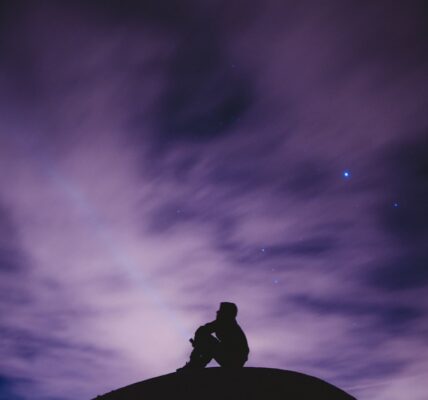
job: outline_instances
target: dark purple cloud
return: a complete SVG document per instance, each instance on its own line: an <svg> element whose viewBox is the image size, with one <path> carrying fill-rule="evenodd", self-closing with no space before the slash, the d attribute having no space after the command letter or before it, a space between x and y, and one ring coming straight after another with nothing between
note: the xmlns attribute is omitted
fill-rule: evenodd
<svg viewBox="0 0 428 400"><path fill-rule="evenodd" d="M427 203L427 97L426 6L421 2L410 3L336 1L323 7L313 2L139 2L135 1L43 2L1 2L0 23L0 328L2 332L0 366L0 399L62 399L88 398L135 381L171 371L183 364L189 351L187 340L198 325L212 318L218 303L226 299L239 304L239 320L248 335L251 349L250 365L295 369L330 381L364 400L424 399L427 364Z"/></svg>

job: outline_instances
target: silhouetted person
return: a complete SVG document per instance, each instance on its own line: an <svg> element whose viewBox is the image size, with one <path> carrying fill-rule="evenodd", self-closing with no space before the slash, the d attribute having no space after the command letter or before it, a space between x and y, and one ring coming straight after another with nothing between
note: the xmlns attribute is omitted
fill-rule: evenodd
<svg viewBox="0 0 428 400"><path fill-rule="evenodd" d="M197 369L204 368L214 358L221 367L236 368L243 367L248 358L249 349L246 337L243 331L236 321L238 309L234 303L222 302L219 309L215 320L200 327L196 330L194 339L189 339L194 348L190 356L190 359L185 366L177 370L178 371L189 369Z"/></svg>

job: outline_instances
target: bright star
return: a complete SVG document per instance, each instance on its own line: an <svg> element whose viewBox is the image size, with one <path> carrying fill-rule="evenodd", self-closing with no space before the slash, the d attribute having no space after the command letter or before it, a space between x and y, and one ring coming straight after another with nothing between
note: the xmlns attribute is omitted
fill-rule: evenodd
<svg viewBox="0 0 428 400"><path fill-rule="evenodd" d="M345 170L344 172L343 170L343 176L345 179L349 179L351 176L351 174L349 170Z"/></svg>

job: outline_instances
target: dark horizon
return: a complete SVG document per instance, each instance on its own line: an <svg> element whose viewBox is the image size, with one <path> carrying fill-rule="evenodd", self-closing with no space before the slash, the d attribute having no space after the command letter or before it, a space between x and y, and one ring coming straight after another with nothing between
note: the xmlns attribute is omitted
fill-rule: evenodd
<svg viewBox="0 0 428 400"><path fill-rule="evenodd" d="M313 1L128 1L0 1L0 400L69 400L82 399L147 378L172 372L183 364L191 349L188 340L197 326L214 318L217 305L224 300L239 304L238 321L246 333L251 351L247 366L295 370L324 379L362 400L425 400L425 373L428 369L427 331L428 247L428 98L427 5L421 1L403 2L334 0L323 6Z"/></svg>

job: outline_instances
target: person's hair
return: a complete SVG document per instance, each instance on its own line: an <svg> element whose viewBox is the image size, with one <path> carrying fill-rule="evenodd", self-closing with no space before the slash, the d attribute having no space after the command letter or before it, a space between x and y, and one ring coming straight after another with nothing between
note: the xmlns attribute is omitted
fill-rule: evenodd
<svg viewBox="0 0 428 400"><path fill-rule="evenodd" d="M220 311L224 316L232 318L236 318L238 311L236 304L229 302L221 302L220 305Z"/></svg>

